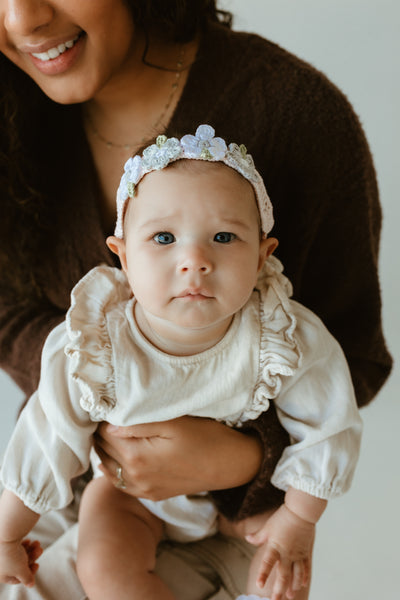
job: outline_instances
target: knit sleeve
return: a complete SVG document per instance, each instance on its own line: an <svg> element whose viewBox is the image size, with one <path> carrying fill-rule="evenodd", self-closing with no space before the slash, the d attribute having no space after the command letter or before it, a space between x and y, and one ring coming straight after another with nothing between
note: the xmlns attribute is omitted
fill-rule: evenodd
<svg viewBox="0 0 400 600"><path fill-rule="evenodd" d="M367 405L377 393L388 376L392 361L386 347L382 329L379 275L379 247L382 215L374 166L366 138L359 120L344 95L322 76L309 78L307 90L299 84L297 110L290 117L291 135L287 132L286 142L288 175L293 174L297 185L299 209L298 213L288 217L289 226L301 246L299 255L293 258L293 248L286 239L281 239L282 259L294 287L294 297L317 314L341 345L349 364L359 406ZM294 264L297 273L291 273ZM285 219L287 215L283 214L278 218Z"/></svg>
<svg viewBox="0 0 400 600"><path fill-rule="evenodd" d="M0 300L0 365L10 376L28 397L32 394L37 387L39 379L42 347L50 331L60 323L65 316L63 312L49 302L30 302L20 299L13 300L7 297Z"/></svg>
<svg viewBox="0 0 400 600"><path fill-rule="evenodd" d="M36 389L39 379L42 348L48 335L64 318L70 304L70 294L73 287L91 268L103 262L112 265L113 261L104 241L105 237L97 206L96 175L84 133L77 129L80 119L66 118L59 113L53 128L52 122L33 117L29 127L34 141L34 154L30 161L19 159L21 169L28 178L29 189L14 189L5 170L0 168L0 190L2 210L0 224L0 367L5 370L29 398ZM49 133L56 135L58 152L49 151L55 144L50 141ZM34 169L41 183L33 183L28 175ZM27 192L32 188L34 194L32 199ZM65 177L66 164L69 175ZM42 153L37 149L42 144Z"/></svg>

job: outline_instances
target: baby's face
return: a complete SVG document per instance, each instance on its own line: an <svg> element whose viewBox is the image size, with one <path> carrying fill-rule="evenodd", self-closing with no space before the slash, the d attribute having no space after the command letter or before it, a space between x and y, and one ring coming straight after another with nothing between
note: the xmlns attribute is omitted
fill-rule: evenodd
<svg viewBox="0 0 400 600"><path fill-rule="evenodd" d="M196 163L195 168L180 165L147 174L139 184L135 197L130 201L125 223L126 272L134 294L151 326L191 329L195 331L228 327L234 314L247 302L255 285L259 271L263 264L272 240L260 240L258 211L252 186L237 172L222 164Z"/></svg>

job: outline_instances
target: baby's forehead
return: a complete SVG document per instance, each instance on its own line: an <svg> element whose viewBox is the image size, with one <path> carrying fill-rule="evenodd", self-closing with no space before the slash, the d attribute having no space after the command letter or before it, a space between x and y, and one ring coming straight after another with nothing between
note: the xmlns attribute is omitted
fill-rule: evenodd
<svg viewBox="0 0 400 600"><path fill-rule="evenodd" d="M207 215L213 224L220 221L247 221L260 223L260 218L257 201L253 187L243 176L230 167L222 163L214 163L191 159L183 159L174 162L160 170L155 170L145 175L136 187L135 194L127 204L127 210L136 224L144 219L153 221L161 218L169 220L187 215L192 219L200 218L203 214Z"/></svg>

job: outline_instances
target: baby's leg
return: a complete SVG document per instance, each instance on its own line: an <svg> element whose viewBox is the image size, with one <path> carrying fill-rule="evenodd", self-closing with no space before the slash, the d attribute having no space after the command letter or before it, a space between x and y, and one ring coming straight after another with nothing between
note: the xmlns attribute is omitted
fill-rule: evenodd
<svg viewBox="0 0 400 600"><path fill-rule="evenodd" d="M79 518L79 537L77 567L78 576L90 600L102 600L127 599L144 600L149 599L174 600L174 597L162 580L154 572L157 543L161 540L163 528L162 522L148 511L138 500L113 487L104 476L91 481L85 490L81 503Z"/></svg>
<svg viewBox="0 0 400 600"><path fill-rule="evenodd" d="M265 521L276 511L272 510L262 514L251 517L239 522L235 523L230 522L222 516L219 517L219 529L221 533L228 536L244 538L248 535L254 534L263 526ZM246 593L264 598L272 598L272 593L277 577L277 564L273 569L264 587L261 589L256 585L257 578L262 562L264 554L264 548L262 544L255 553L250 565ZM310 579L307 586L302 588L293 596L294 600L308 600L310 591L310 587L311 571L309 574Z"/></svg>

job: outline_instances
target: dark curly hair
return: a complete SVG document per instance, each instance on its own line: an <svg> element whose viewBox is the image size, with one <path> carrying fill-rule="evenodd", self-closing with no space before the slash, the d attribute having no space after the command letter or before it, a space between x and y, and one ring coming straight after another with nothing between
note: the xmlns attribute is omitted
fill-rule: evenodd
<svg viewBox="0 0 400 600"><path fill-rule="evenodd" d="M44 244L44 231L51 229L52 209L55 193L49 182L48 173L60 168L60 162L65 161L71 166L75 150L73 144L77 144L82 134L79 109L76 105L61 105L54 102L45 95L33 80L0 53L0 203L2 216L0 220L0 235L3 239L0 255L0 268L3 274L10 271L10 262L17 268L29 257L31 264L34 256L40 257L45 248L40 252L38 245ZM167 42L188 42L210 22L220 22L227 27L231 26L232 17L230 13L217 9L216 0L123 0L131 12L135 25L147 34L159 32Z"/></svg>
<svg viewBox="0 0 400 600"><path fill-rule="evenodd" d="M135 24L144 31L149 31L154 28L165 33L168 38L177 42L186 42L191 40L196 34L207 22L214 21L219 21L230 27L232 23L232 17L231 13L217 9L215 0L125 0L132 13Z"/></svg>
<svg viewBox="0 0 400 600"><path fill-rule="evenodd" d="M38 137L44 134L43 128L53 112L62 114L62 108L52 106L53 104L30 78L0 53L0 186L4 176L11 184L13 172L24 163L24 173L29 172L29 159L32 149L30 142L37 147ZM155 30L161 31L166 40L181 42L189 41L209 22L221 22L227 26L231 27L232 17L230 13L217 9L215 0L124 0L130 11L137 27L148 33ZM15 188L14 197L26 204L33 191L32 186L24 185L23 199ZM13 179L20 182L25 178L19 171ZM39 120L45 115L44 123ZM30 173L29 181L33 181ZM36 167L32 170L36 173ZM5 162L7 166L4 171Z"/></svg>

